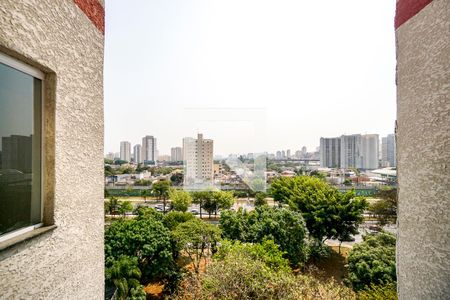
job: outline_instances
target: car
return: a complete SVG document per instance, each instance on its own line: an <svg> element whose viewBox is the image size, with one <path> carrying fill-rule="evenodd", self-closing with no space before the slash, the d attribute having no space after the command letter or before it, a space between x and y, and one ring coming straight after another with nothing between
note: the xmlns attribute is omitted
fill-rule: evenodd
<svg viewBox="0 0 450 300"><path fill-rule="evenodd" d="M199 211L195 209L192 209L190 212L195 215L198 215L199 213Z"/></svg>

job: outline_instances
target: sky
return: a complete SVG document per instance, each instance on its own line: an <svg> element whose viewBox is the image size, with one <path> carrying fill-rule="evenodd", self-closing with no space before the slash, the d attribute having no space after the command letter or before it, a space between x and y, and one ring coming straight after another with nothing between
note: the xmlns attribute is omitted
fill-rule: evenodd
<svg viewBox="0 0 450 300"><path fill-rule="evenodd" d="M191 0L106 0L105 78L105 152L119 152L120 141L130 141L132 146L141 142L142 136L151 135L157 137L159 154L170 154L170 147L181 146L182 137L195 137L199 132L214 140L214 153L221 155L289 149L294 152L304 146L313 151L319 144L320 137L332 137L344 134L377 133L380 137L394 132L396 111L394 14L396 0L371 1L367 0L323 1L290 0Z"/></svg>

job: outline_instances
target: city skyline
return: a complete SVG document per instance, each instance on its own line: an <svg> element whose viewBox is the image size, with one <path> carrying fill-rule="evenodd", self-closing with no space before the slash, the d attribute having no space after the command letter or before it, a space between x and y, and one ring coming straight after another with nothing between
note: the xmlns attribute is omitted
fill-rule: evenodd
<svg viewBox="0 0 450 300"><path fill-rule="evenodd" d="M285 1L276 5L269 1L249 1L166 2L162 1L111 2L107 7L105 62L105 152L113 151L121 141L128 140L135 145L143 135L150 134L160 138L158 145L160 153L169 154L171 147L180 145L182 138L200 132L217 140L215 150L218 154L275 151L281 148L294 150L305 146L309 149L316 149L320 136L333 136L356 133L376 133L383 137L395 130L395 39L393 29L395 1L315 1L311 2ZM363 16L354 11L371 11ZM320 12L321 23L315 12Z"/></svg>
<svg viewBox="0 0 450 300"><path fill-rule="evenodd" d="M310 149L305 146L294 148L286 148L280 147L273 151L250 152L218 153L214 153L215 158L221 157L224 158L231 155L243 155L259 153L266 153L269 158L281 159L288 158L304 158L307 154L313 155L318 154L321 161L328 167L335 166L339 167L344 158L341 155L341 139L355 137L359 139L353 142L358 144L357 148L357 153L367 153L359 163L360 167L372 166L377 165L379 161L387 166L395 166L395 134L388 134L385 136L376 133L368 134L354 133L352 134L343 134L333 137L319 137L319 146ZM169 153L160 152L156 145L156 137L148 135L141 139L143 141L147 138L151 138L155 141L154 152L157 161L162 156L170 158L170 161L181 161L183 156L183 146L185 139L191 139L191 137L182 137L181 147L178 145L171 147ZM140 153L138 164L147 159L142 159L143 154L141 150L141 144L135 144L131 143L133 151L130 150L130 160L136 161L136 153ZM122 145L125 143L131 144L129 141L120 141L120 152L110 151L104 154L105 158L113 159L114 157L122 159ZM335 141L338 145L340 149L332 150L333 154L330 152L325 153L325 147L334 147ZM385 145L389 139L389 146ZM369 155L369 161L366 160Z"/></svg>

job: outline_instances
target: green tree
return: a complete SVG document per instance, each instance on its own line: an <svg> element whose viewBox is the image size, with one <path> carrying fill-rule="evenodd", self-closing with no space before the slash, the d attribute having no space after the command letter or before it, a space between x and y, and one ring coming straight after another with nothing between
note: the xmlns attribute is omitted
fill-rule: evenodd
<svg viewBox="0 0 450 300"><path fill-rule="evenodd" d="M141 206L136 209L135 213L138 215L137 220L146 219L152 219L160 221L163 221L164 217L164 215L153 208L149 207Z"/></svg>
<svg viewBox="0 0 450 300"><path fill-rule="evenodd" d="M113 223L106 229L105 236L105 250L106 266L110 267L112 262L118 259L123 255L137 258L139 267L145 280L163 278L172 274L174 268L174 264L172 256L172 246L170 232L163 224L162 222L156 219L149 215L136 219L125 219Z"/></svg>
<svg viewBox="0 0 450 300"><path fill-rule="evenodd" d="M256 207L260 206L267 205L266 196L266 194L261 192L257 192L255 196L255 200L254 204Z"/></svg>
<svg viewBox="0 0 450 300"><path fill-rule="evenodd" d="M126 212L129 212L133 210L133 205L128 201L121 201L119 205L118 212L123 215L124 218L126 214Z"/></svg>
<svg viewBox="0 0 450 300"><path fill-rule="evenodd" d="M236 255L242 255L242 254L251 256L251 258L264 262L266 266L273 270L278 271L282 270L286 271L290 271L289 262L287 259L283 257L284 253L280 250L278 245L272 240L265 240L261 243L243 243L239 241L234 241L224 240L219 248L217 253L214 255L214 259L221 260L226 259L227 256L231 254Z"/></svg>
<svg viewBox="0 0 450 300"><path fill-rule="evenodd" d="M163 180L153 183L152 189L155 196L160 200L162 199L163 200L164 208L164 214L166 211L166 200L167 200L169 196L169 192L171 183L170 182L165 180Z"/></svg>
<svg viewBox="0 0 450 300"><path fill-rule="evenodd" d="M220 230L217 226L209 224L199 219L196 218L180 224L172 231L175 242L176 241L178 249L183 250L188 255L192 262L194 267L195 273L199 274L201 260L204 259L206 264L206 258L212 254L212 247L214 247L220 239Z"/></svg>
<svg viewBox="0 0 450 300"><path fill-rule="evenodd" d="M113 283L117 290L117 295L118 299L123 300L129 299L144 300L146 299L145 293L141 284L140 285L141 272L138 266L137 257L120 256L119 258L112 263L112 266L106 269L105 273L107 281Z"/></svg>
<svg viewBox="0 0 450 300"><path fill-rule="evenodd" d="M151 194L150 190L146 189L142 189L140 194L142 198L143 197L144 199L145 204L147 201L147 197L151 196Z"/></svg>
<svg viewBox="0 0 450 300"><path fill-rule="evenodd" d="M187 192L183 190L171 189L169 192L169 198L171 199L172 209L176 211L185 212L187 211L192 202L192 198L190 194Z"/></svg>
<svg viewBox="0 0 450 300"><path fill-rule="evenodd" d="M350 252L348 259L348 280L355 291L357 291L369 288L373 285L380 285L397 282L396 281L395 247L396 243L395 235L383 232L376 235L369 235L363 236L363 242L355 245Z"/></svg>
<svg viewBox="0 0 450 300"><path fill-rule="evenodd" d="M397 219L397 189L393 188L387 189L381 189L375 196L381 199L377 201L370 205L369 209L372 213L377 218L378 222L381 226L388 224L395 224Z"/></svg>
<svg viewBox="0 0 450 300"><path fill-rule="evenodd" d="M120 204L117 197L111 196L110 199L104 202L105 214L107 211L111 215L118 211Z"/></svg>
<svg viewBox="0 0 450 300"><path fill-rule="evenodd" d="M293 209L302 213L304 219L310 235L319 242L323 242L327 239L335 237L341 239L347 238L349 234L353 234L357 233L358 225L363 221L362 214L367 205L366 199L359 197L355 197L354 191L350 191L344 194L332 187L324 181L318 178L306 176L298 176L290 178L284 177L275 180L272 184L271 189L275 200L287 204Z"/></svg>
<svg viewBox="0 0 450 300"><path fill-rule="evenodd" d="M245 242L260 243L267 239L272 239L280 248L285 253L285 257L290 261L292 265L301 266L305 263L308 257L308 247L306 241L307 231L301 214L292 210L281 208L271 208L266 205L261 207L256 207L254 211L248 213L240 209L236 212L228 211L223 211L220 220L220 226L224 238L238 240Z"/></svg>
<svg viewBox="0 0 450 300"><path fill-rule="evenodd" d="M224 210L226 209L230 209L233 205L235 203L236 199L233 193L232 192L224 191L217 191L213 193L213 197L214 199L217 203L217 208L214 212L217 217L217 213L218 209Z"/></svg>
<svg viewBox="0 0 450 300"><path fill-rule="evenodd" d="M193 203L199 204L200 216L201 219L202 217L202 210L205 202L210 201L211 196L211 192L209 191L193 191L192 194Z"/></svg>
<svg viewBox="0 0 450 300"><path fill-rule="evenodd" d="M176 228L179 224L186 222L195 218L193 214L188 212L172 211L164 215L163 224L170 230L172 230Z"/></svg>

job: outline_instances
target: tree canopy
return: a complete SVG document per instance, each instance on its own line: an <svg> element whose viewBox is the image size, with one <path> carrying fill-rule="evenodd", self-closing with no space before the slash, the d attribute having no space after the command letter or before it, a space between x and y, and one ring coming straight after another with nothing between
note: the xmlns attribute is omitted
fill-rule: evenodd
<svg viewBox="0 0 450 300"><path fill-rule="evenodd" d="M171 189L169 192L169 197L171 200L172 209L176 211L185 212L187 211L192 202L192 198L191 195L187 192L183 190Z"/></svg>
<svg viewBox="0 0 450 300"><path fill-rule="evenodd" d="M172 252L172 248L170 232L160 221L150 217L143 217L137 219L116 221L109 226L105 233L105 254L107 267L109 267L113 261L118 259L123 255L137 258L139 267L144 277L148 279L162 277L168 274L173 267Z"/></svg>
<svg viewBox="0 0 450 300"><path fill-rule="evenodd" d="M209 224L199 219L195 218L191 220L180 224L172 232L175 241L176 241L178 249L183 250L190 258L193 263L194 269L196 273L199 273L201 259L204 258L211 253L212 247L215 247L220 239L220 230L217 226Z"/></svg>
<svg viewBox="0 0 450 300"><path fill-rule="evenodd" d="M145 300L146 296L143 287L140 283L141 273L140 269L138 267L138 262L136 257L121 256L113 262L111 266L105 270L106 280L112 283L117 289L117 295L118 299L123 300L129 299L138 300Z"/></svg>
<svg viewBox="0 0 450 300"><path fill-rule="evenodd" d="M172 211L163 216L164 217L163 222L166 227L171 230L175 229L179 224L186 222L195 218L193 214L188 212Z"/></svg>
<svg viewBox="0 0 450 300"><path fill-rule="evenodd" d="M350 283L355 290L361 290L372 286L373 285L381 285L396 282L395 248L396 242L395 236L391 234L382 232L376 235L369 235L363 236L364 241L354 246L351 251L348 258L348 269L349 275L348 279Z"/></svg>
<svg viewBox="0 0 450 300"><path fill-rule="evenodd" d="M220 225L222 232L224 238L238 240L245 242L260 243L267 239L271 239L285 252L285 256L292 264L301 266L307 260L308 254L308 247L306 242L307 232L303 218L300 213L284 208L271 208L267 206L257 207L254 211L247 213L241 209L236 212L230 211L223 211L220 220Z"/></svg>
<svg viewBox="0 0 450 300"><path fill-rule="evenodd" d="M305 221L310 235L319 241L323 241L330 238L335 238L341 240L345 240L351 235L357 233L358 226L363 220L362 214L367 205L366 199L360 197L356 197L354 191L350 191L346 193L342 193L322 180L314 177L306 176L297 176L291 178L283 177L276 180L272 183L272 193L276 201L287 204L294 210L301 212Z"/></svg>

